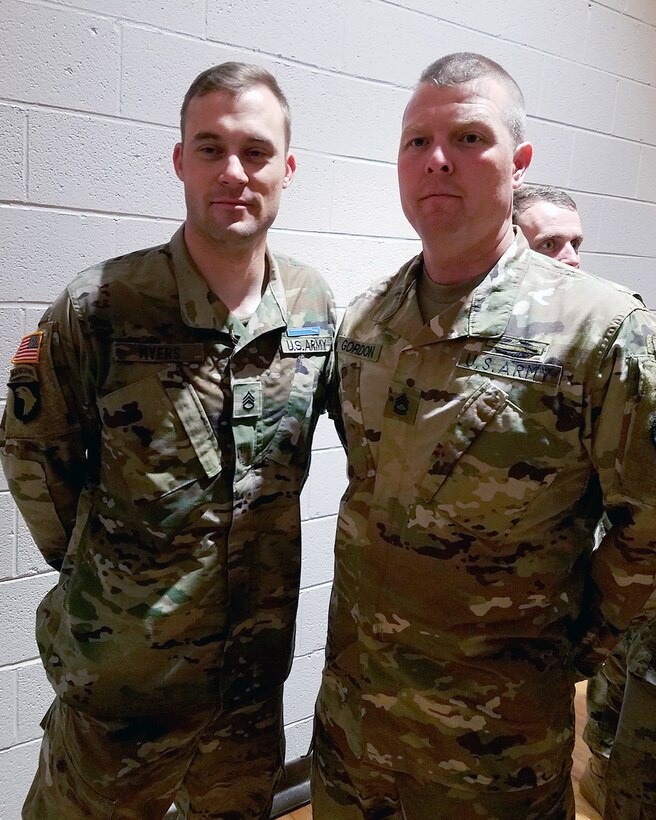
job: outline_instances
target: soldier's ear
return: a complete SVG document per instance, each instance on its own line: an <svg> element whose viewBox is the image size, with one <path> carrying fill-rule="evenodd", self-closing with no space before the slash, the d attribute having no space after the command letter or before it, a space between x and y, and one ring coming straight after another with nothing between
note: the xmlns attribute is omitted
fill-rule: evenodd
<svg viewBox="0 0 656 820"><path fill-rule="evenodd" d="M295 158L292 154L288 154L286 162L286 171L285 175L283 179L283 189L287 188L291 182L294 176L296 168L296 162Z"/></svg>
<svg viewBox="0 0 656 820"><path fill-rule="evenodd" d="M183 148L182 143L178 143L174 146L173 153L173 163L176 174L180 180L183 180L182 167L182 158Z"/></svg>
<svg viewBox="0 0 656 820"><path fill-rule="evenodd" d="M521 183L528 168L531 162L533 154L533 149L532 144L527 141L516 146L513 155L513 189L518 188Z"/></svg>

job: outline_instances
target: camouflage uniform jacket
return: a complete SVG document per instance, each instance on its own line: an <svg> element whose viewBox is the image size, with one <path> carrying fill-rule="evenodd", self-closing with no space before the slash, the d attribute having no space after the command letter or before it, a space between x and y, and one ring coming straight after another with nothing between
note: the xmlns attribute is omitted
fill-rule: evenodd
<svg viewBox="0 0 656 820"><path fill-rule="evenodd" d="M286 258L267 255L270 282L254 315L244 327L210 291L189 257L180 229L168 244L123 256L81 273L50 309L14 359L4 431L3 464L14 498L47 562L61 571L59 581L37 608L37 641L50 683L66 702L92 714L115 716L189 710L209 704L237 705L284 681L291 661L300 567L300 491L308 471L312 433L324 406L335 320L330 290L317 273Z"/></svg>
<svg viewBox="0 0 656 820"><path fill-rule="evenodd" d="M336 371L348 452L349 484L340 508L326 663L317 712L325 725L343 728L352 751L368 762L459 788L509 791L550 782L568 763L573 741L571 703L574 666L588 675L651 593L656 567L656 457L653 414L656 409L655 318L626 290L531 252L520 236L476 290L424 325L415 296L421 256L353 301L346 313L336 342ZM591 560L594 528L605 506L614 525Z"/></svg>

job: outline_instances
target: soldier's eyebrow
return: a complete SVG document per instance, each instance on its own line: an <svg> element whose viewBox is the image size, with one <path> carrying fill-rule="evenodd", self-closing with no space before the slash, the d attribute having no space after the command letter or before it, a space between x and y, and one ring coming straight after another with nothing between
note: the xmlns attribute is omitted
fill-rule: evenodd
<svg viewBox="0 0 656 820"><path fill-rule="evenodd" d="M273 149L275 144L269 138L256 133L246 136L246 141L253 144L258 144ZM223 138L215 132L209 131L199 131L191 138L195 142L201 142L207 140L212 140L222 142Z"/></svg>
<svg viewBox="0 0 656 820"><path fill-rule="evenodd" d="M192 139L195 141L201 141L209 139L219 139L219 135L214 132L208 131L202 131L195 134Z"/></svg>
<svg viewBox="0 0 656 820"><path fill-rule="evenodd" d="M459 130L475 129L480 128L494 129L495 125L495 120L486 112L482 112L475 114L465 114L460 118L455 118L454 127Z"/></svg>
<svg viewBox="0 0 656 820"><path fill-rule="evenodd" d="M543 242L549 240L564 240L572 242L578 241L580 245L583 241L583 234L576 234L570 237L569 237L562 233L556 232L537 233L534 242Z"/></svg>

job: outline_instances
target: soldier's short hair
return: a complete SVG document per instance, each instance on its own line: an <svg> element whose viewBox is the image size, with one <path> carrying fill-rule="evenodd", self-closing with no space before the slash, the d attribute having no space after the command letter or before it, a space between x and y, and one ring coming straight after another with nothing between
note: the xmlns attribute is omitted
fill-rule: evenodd
<svg viewBox="0 0 656 820"><path fill-rule="evenodd" d="M285 124L285 138L286 148L289 147L291 136L291 115L288 102L275 77L264 68L251 64L231 61L214 66L200 73L191 84L185 95L180 112L180 127L183 140L186 114L189 104L193 98L203 96L213 91L224 91L236 97L256 86L261 85L265 86L272 92L278 101L283 112Z"/></svg>
<svg viewBox="0 0 656 820"><path fill-rule="evenodd" d="M524 97L517 83L501 65L481 54L469 52L457 52L445 56L435 61L422 72L419 83L433 83L439 87L455 85L473 80L491 78L500 83L507 93L508 105L504 115L506 125L516 145L524 141L526 128L526 117Z"/></svg>
<svg viewBox="0 0 656 820"><path fill-rule="evenodd" d="M549 185L527 184L522 184L514 191L513 198L513 209L512 220L515 224L521 214L536 203L544 201L552 203L558 207L568 209L574 211L578 211L576 203L571 196L561 189Z"/></svg>

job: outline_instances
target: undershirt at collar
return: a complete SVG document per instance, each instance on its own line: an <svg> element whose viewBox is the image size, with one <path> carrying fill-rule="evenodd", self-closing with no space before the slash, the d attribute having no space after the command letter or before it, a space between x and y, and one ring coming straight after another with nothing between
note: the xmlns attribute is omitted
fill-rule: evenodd
<svg viewBox="0 0 656 820"><path fill-rule="evenodd" d="M484 273L478 277L463 282L452 284L442 284L434 282L426 273L422 266L417 288L417 298L422 319L426 323L454 304L478 286L488 274Z"/></svg>

